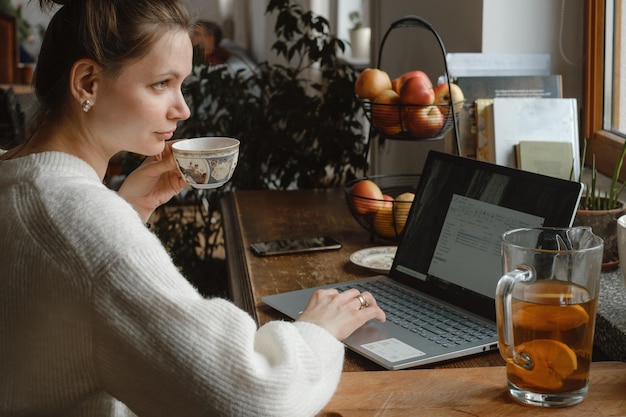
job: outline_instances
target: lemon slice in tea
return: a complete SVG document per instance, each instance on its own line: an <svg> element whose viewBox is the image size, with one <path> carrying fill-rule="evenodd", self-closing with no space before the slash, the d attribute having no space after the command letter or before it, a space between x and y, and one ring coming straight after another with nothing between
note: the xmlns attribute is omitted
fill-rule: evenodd
<svg viewBox="0 0 626 417"><path fill-rule="evenodd" d="M589 315L585 309L579 305L568 305L526 304L513 312L513 322L518 326L533 329L539 331L552 331L573 329L589 322Z"/></svg>
<svg viewBox="0 0 626 417"><path fill-rule="evenodd" d="M563 381L577 369L577 358L575 352L563 343L558 341L545 339L537 339L519 345L516 349L519 354L525 354L529 356L532 362L532 369L526 369L518 366L518 375L526 384L543 389L550 390L555 390L560 389L563 385Z"/></svg>

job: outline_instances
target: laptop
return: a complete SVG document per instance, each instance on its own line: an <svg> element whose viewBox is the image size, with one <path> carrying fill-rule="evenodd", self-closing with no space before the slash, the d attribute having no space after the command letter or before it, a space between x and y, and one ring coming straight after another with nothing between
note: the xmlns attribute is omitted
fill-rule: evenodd
<svg viewBox="0 0 626 417"><path fill-rule="evenodd" d="M388 274L263 297L263 302L294 320L299 316L311 295L317 288L337 287L341 290L352 288L370 291L387 314L387 320L384 324L372 320L357 330L343 342L347 347L387 369L395 370L435 363L497 349L497 338L495 320L495 288L502 274L501 251L501 236L505 231L523 227L571 227L582 190L583 184L431 150L427 156L409 215ZM443 321L434 324L426 322L436 313L443 314ZM402 308L405 299L409 299L414 305ZM388 287L396 293L385 294ZM410 298L399 292L410 292Z"/></svg>

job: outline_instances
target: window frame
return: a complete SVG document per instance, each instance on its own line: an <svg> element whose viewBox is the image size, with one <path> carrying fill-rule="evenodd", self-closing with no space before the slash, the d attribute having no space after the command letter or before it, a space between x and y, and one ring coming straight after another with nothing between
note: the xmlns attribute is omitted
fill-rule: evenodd
<svg viewBox="0 0 626 417"><path fill-rule="evenodd" d="M605 38L605 14L606 8L605 1L613 0L585 0L585 46L584 89L583 126L583 137L588 139L585 162L590 167L594 154L597 171L611 178L617 162L616 157L620 152L624 142L624 138L609 131L603 129L604 85L605 62L604 58ZM626 181L626 169L622 169L620 176L620 181ZM620 45L614 45L617 49Z"/></svg>

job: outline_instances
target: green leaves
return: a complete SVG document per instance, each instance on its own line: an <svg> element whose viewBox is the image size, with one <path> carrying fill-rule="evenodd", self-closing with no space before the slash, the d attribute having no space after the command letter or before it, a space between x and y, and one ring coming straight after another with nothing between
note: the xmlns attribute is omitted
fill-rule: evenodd
<svg viewBox="0 0 626 417"><path fill-rule="evenodd" d="M235 188L309 188L335 186L364 173L367 169L367 144L359 117L361 108L353 93L357 72L338 55L345 50L345 43L331 35L328 20L303 9L298 3L288 0L271 0L266 13L276 15L275 33L277 38L272 47L277 56L286 59L279 63L262 62L251 72L234 73L227 68L196 66L194 79L186 87L192 117L180 125L178 136L221 135L235 136L241 140L240 161L231 184Z"/></svg>
<svg viewBox="0 0 626 417"><path fill-rule="evenodd" d="M355 11L350 12L348 16L350 21L353 25L352 29L359 29L363 27L363 23L361 19L361 16L359 11L355 10Z"/></svg>
<svg viewBox="0 0 626 417"><path fill-rule="evenodd" d="M180 123L175 137L211 136L232 136L241 141L238 165L230 182L225 186L207 193L192 189L184 201L173 201L170 208L165 208L154 229L187 276L220 253L222 231L219 197L233 189L270 189L319 188L341 185L367 172L367 143L360 120L362 110L353 90L357 72L338 55L345 50L344 42L331 36L328 21L305 10L293 0L270 0L266 13L276 15L275 33L277 38L272 48L281 63L262 62L256 67L237 70L227 66L205 66L194 60L194 73L184 87L184 94L191 111L191 118ZM184 210L175 206L182 203L192 206L191 217L187 206ZM201 203L203 198L209 199L207 212Z"/></svg>

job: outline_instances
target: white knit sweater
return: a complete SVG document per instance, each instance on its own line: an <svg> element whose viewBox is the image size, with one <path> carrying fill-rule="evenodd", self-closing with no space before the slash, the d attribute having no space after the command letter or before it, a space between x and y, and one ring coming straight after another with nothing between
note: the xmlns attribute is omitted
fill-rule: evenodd
<svg viewBox="0 0 626 417"><path fill-rule="evenodd" d="M48 152L0 162L0 416L140 416L190 417L195 416L313 416L324 406L337 388L344 356L343 345L322 328L308 323L272 322L258 329L251 317L224 299L203 299L179 272L155 235L147 229L131 206L101 183L96 173L86 162L64 153Z"/></svg>

